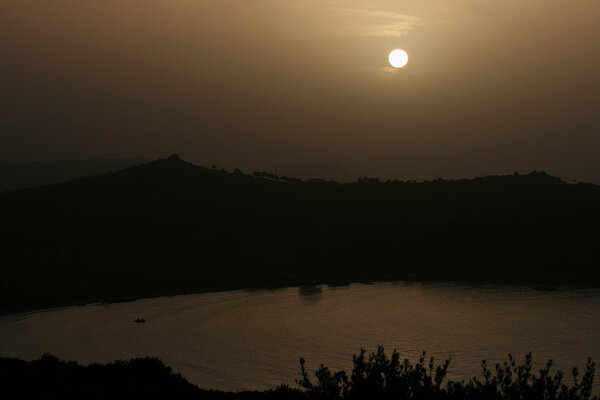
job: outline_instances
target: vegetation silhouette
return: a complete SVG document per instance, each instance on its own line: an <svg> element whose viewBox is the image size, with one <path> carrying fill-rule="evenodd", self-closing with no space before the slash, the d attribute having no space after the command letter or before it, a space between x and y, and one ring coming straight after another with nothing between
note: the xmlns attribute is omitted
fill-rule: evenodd
<svg viewBox="0 0 600 400"><path fill-rule="evenodd" d="M221 289L317 285L384 280L463 280L521 283L545 288L560 284L600 284L600 187L592 184L568 184L543 172L456 180L414 181L382 181L369 177L348 183L311 179L305 181L264 172L228 172L215 166L207 168L192 165L174 156L106 174L47 186L0 194L0 307L2 313L79 303L132 299L143 297Z"/></svg>
<svg viewBox="0 0 600 400"><path fill-rule="evenodd" d="M363 348L358 355L353 355L353 368L350 376L343 370L333 372L322 364L315 373L316 383L311 380L305 366L305 360L300 358L301 378L298 383L305 391L307 399L314 400L405 399L463 399L470 400L489 399L493 400L558 399L580 400L592 398L592 393L595 365L589 358L582 377L576 367L572 368L573 383L569 386L563 382L564 374L559 370L551 374L552 359L536 374L532 372L532 353L526 355L523 364L518 365L511 354L503 364L496 364L492 371L484 360L482 364L482 378L474 377L465 382L449 380L444 384L450 362L450 359L436 365L433 358L426 359L426 352L415 364L407 359L401 360L398 352L394 350L390 357L385 352L383 346L379 346L376 352L371 353L367 356Z"/></svg>
<svg viewBox="0 0 600 400"><path fill-rule="evenodd" d="M105 365L97 364L82 366L74 362L61 361L49 354L44 354L40 360L26 361L14 358L0 358L0 393L4 398L43 399L204 399L303 399L301 392L286 387L260 392L240 392L232 393L210 390L203 390L190 383L179 374L174 373L157 358L146 357L124 361L119 360Z"/></svg>
<svg viewBox="0 0 600 400"><path fill-rule="evenodd" d="M201 389L188 382L179 374L175 374L157 358L147 358L118 361L104 365L95 364L85 367L73 362L64 362L46 353L40 360L28 361L11 358L0 358L0 389L4 395L18 395L22 398L69 399L91 398L100 399L161 399L165 398L182 399L213 399L350 400L369 399L478 400L482 399L503 400L598 400L592 394L595 364L589 359L581 376L576 367L572 370L573 384L564 384L562 371L551 372L552 361L548 361L538 374L532 372L532 353L526 355L523 363L518 365L512 355L502 364L497 364L491 370L483 360L481 378L474 377L466 381L445 381L450 360L436 365L433 358L426 359L425 354L415 363L408 360L401 360L399 353L395 351L389 357L381 346L376 351L367 355L364 349L353 357L353 368L349 375L346 371L331 371L323 365L315 372L315 382L309 377L304 360L300 359L301 377L297 382L300 389L282 385L273 390L259 391L227 392Z"/></svg>

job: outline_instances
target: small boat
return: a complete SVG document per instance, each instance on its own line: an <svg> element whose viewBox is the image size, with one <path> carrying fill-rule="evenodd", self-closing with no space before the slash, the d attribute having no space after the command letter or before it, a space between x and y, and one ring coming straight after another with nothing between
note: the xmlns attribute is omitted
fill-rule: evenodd
<svg viewBox="0 0 600 400"><path fill-rule="evenodd" d="M146 322L144 318L139 318L134 321L136 323L144 323Z"/></svg>

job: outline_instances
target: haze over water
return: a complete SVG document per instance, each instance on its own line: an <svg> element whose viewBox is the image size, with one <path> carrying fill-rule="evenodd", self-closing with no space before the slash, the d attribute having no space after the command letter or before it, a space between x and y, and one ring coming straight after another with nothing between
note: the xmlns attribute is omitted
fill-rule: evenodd
<svg viewBox="0 0 600 400"><path fill-rule="evenodd" d="M304 357L312 370L321 363L334 368L350 368L352 355L362 347L372 351L381 343L389 350L398 349L403 357L417 359L423 349L440 361L451 356L450 377L457 380L480 374L480 360L487 359L490 364L503 361L510 352L520 360L526 352L532 351L536 369L550 357L569 376L571 366L583 367L587 357L600 361L600 336L597 331L600 318L600 289L563 288L555 292L544 292L525 287L436 283L397 283L355 284L345 287L322 286L269 290L220 292L141 300L125 303L74 307L0 317L0 355L33 359L48 351L61 359L76 360L84 364L156 355L191 382L201 387L231 390L272 388L283 383L293 385L298 376L298 357ZM138 316L147 319L145 324L133 323Z"/></svg>

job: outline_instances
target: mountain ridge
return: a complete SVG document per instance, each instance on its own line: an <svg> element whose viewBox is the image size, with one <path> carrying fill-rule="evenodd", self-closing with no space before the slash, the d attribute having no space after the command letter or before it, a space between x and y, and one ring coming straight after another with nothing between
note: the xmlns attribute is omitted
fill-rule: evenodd
<svg viewBox="0 0 600 400"><path fill-rule="evenodd" d="M0 244L1 264L0 310L30 309L51 304L131 298L206 290L398 279L469 280L534 284L538 282L600 284L600 257L596 249L600 240L600 187L592 184L570 184L543 172L464 179L415 182L381 181L375 178L361 178L351 183L281 177L265 172L248 173L196 166L174 156L104 174L52 185L0 194L0 214L3 221Z"/></svg>

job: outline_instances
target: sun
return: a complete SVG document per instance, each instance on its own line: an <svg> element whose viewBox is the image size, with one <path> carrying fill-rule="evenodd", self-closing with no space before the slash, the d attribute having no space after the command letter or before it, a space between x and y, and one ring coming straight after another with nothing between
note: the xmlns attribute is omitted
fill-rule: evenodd
<svg viewBox="0 0 600 400"><path fill-rule="evenodd" d="M401 68L405 66L408 62L408 55L404 50L400 49L396 49L389 53L389 64L395 68Z"/></svg>

